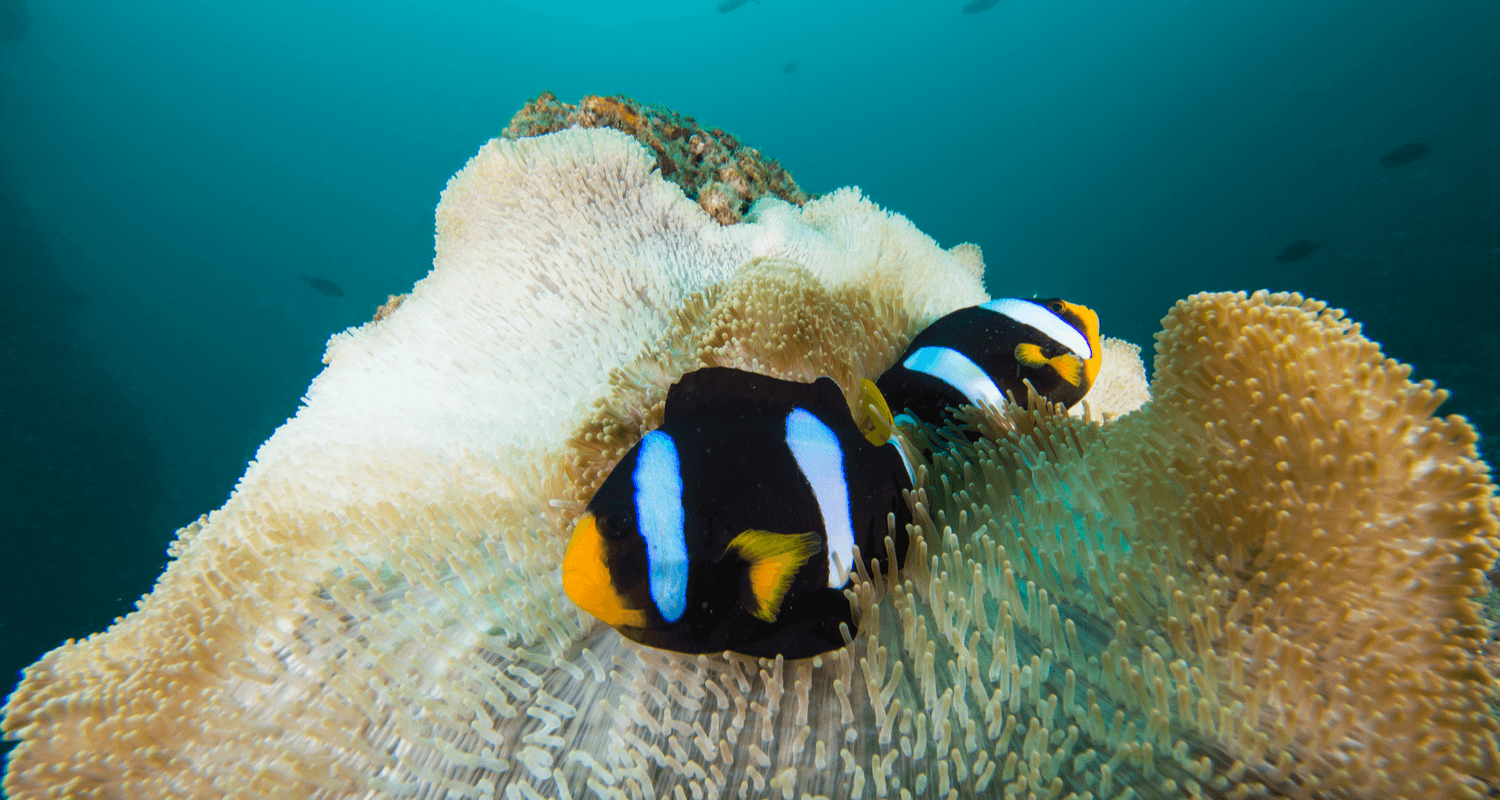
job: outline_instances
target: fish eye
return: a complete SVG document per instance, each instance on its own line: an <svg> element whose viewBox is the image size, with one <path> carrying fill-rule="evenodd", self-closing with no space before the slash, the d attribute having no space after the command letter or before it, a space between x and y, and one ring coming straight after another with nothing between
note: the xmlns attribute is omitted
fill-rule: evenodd
<svg viewBox="0 0 1500 800"><path fill-rule="evenodd" d="M1062 303L1058 301L1055 301L1049 304L1049 308L1055 312L1060 313L1065 309Z"/></svg>
<svg viewBox="0 0 1500 800"><path fill-rule="evenodd" d="M626 519L624 514L616 512L607 515L600 520L599 531L606 539L617 540L623 538L626 532Z"/></svg>

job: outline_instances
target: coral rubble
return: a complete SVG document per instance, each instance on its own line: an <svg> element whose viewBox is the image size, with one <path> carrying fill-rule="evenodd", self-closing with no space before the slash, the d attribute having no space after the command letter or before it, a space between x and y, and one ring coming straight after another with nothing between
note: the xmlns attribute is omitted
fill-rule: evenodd
<svg viewBox="0 0 1500 800"><path fill-rule="evenodd" d="M801 207L809 199L777 161L765 159L758 150L747 146L722 129L703 127L693 118L662 107L642 104L623 96L610 97L586 95L576 105L561 102L551 92L544 92L514 115L503 135L512 139L542 135L574 126L588 128L609 127L629 134L653 152L661 175L681 187L688 198L693 199L721 225L739 223L753 202L763 196L772 196Z"/></svg>

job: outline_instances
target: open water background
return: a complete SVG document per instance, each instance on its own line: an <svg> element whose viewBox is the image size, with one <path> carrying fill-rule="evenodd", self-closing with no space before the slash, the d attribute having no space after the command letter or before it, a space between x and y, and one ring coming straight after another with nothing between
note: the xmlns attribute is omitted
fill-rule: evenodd
<svg viewBox="0 0 1500 800"><path fill-rule="evenodd" d="M992 295L1058 295L1098 309L1105 332L1146 346L1171 302L1198 290L1298 290L1347 309L1388 352L1455 393L1444 409L1500 434L1500 328L1495 312L1500 245L1500 5L1496 0L1007 0L980 14L962 14L960 0L767 0L717 14L714 0L646 2L294 2L80 1L31 3L25 37L0 43L0 693L47 649L105 627L153 585L173 530L223 503L257 446L295 411L330 334L365 321L388 294L404 292L431 267L433 208L445 181L533 95L624 94L691 114L780 160L811 193L853 184L948 247L967 240L983 246ZM1377 163L1392 148L1417 141L1431 146L1425 159L1391 169ZM1322 243L1307 259L1281 264L1275 255L1299 238ZM305 274L338 282L347 295L327 298L300 279ZM19 0L0 0L0 38L17 9Z"/></svg>

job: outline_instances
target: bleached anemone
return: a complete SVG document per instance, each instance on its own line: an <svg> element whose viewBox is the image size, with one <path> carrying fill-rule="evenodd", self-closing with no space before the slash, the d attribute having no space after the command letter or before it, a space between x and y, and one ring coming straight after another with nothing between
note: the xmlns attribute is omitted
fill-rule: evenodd
<svg viewBox="0 0 1500 800"><path fill-rule="evenodd" d="M578 130L487 145L449 185L439 210L435 271L383 319L335 337L303 409L264 445L226 506L181 531L170 567L139 609L105 632L55 650L33 665L6 708L5 731L20 740L5 779L11 797L674 797L1474 797L1497 771L1490 679L1477 653L1484 634L1471 599L1496 551L1496 499L1466 422L1430 416L1442 395L1417 384L1337 314L1294 295L1202 295L1180 304L1165 321L1151 401L1129 348L1112 344L1088 421L1037 408L970 415L985 438L931 440L907 570L890 572L886 553L868 553L853 593L859 632L843 649L802 661L680 655L637 646L575 608L562 593L558 568L571 524L615 460L660 420L666 387L690 368L731 365L793 380L832 375L849 397L889 365L916 330L947 311L984 300L977 248L947 250L847 189L797 207L762 199L741 224L721 226L652 171L652 156L620 133Z"/></svg>

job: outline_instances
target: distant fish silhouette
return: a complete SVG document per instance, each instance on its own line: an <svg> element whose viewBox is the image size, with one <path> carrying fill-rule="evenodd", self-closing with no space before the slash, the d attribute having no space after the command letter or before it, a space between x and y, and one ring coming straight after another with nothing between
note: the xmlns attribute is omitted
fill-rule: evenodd
<svg viewBox="0 0 1500 800"><path fill-rule="evenodd" d="M977 13L985 11L993 7L998 4L999 0L973 0L962 8L962 13Z"/></svg>
<svg viewBox="0 0 1500 800"><path fill-rule="evenodd" d="M752 0L725 0L716 7L717 13L727 13L738 9ZM761 0L754 0L758 5Z"/></svg>
<svg viewBox="0 0 1500 800"><path fill-rule="evenodd" d="M1282 263L1289 263L1301 260L1311 255L1313 251L1321 247L1320 243L1313 240L1302 239L1294 241L1288 244L1275 256L1275 260Z"/></svg>
<svg viewBox="0 0 1500 800"><path fill-rule="evenodd" d="M1424 142L1404 144L1393 149L1377 162L1384 168L1396 168L1414 162L1423 158L1429 153L1430 147Z"/></svg>
<svg viewBox="0 0 1500 800"><path fill-rule="evenodd" d="M310 277L304 274L301 278L308 283L317 291L325 296L336 297L344 296L344 291L335 283L329 280L315 277Z"/></svg>
<svg viewBox="0 0 1500 800"><path fill-rule="evenodd" d="M800 65L798 61L787 61L782 68L783 73L789 75L797 71Z"/></svg>

